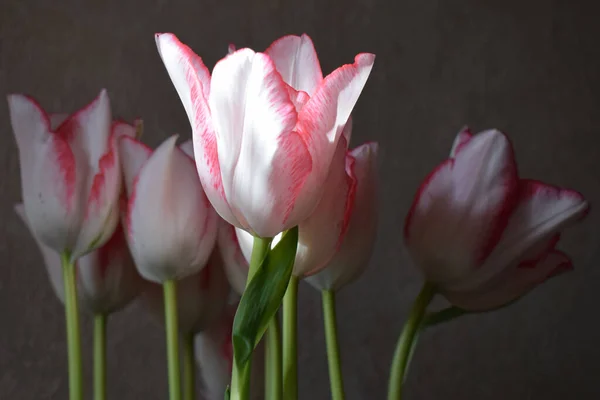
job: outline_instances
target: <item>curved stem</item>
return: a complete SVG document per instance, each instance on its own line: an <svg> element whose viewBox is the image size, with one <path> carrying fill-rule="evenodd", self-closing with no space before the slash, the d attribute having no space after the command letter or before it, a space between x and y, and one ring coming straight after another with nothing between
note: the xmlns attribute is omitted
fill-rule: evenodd
<svg viewBox="0 0 600 400"><path fill-rule="evenodd" d="M248 359L247 363L242 368L238 368L234 351L234 361L232 367L232 377L230 391L230 400L248 400L250 395L250 390L251 364L252 358ZM251 258L249 265L248 276L246 283L246 287L259 269L263 261L267 255L270 249L272 238L263 238L255 236L254 238L253 247Z"/></svg>
<svg viewBox="0 0 600 400"><path fill-rule="evenodd" d="M292 275L286 292L284 296L283 305L283 384L284 399L288 400L296 400L298 396L297 369L297 295L299 279Z"/></svg>
<svg viewBox="0 0 600 400"><path fill-rule="evenodd" d="M282 363L281 344L279 323L277 314L276 313L270 322L266 333L265 358L265 378L266 400L282 400Z"/></svg>
<svg viewBox="0 0 600 400"><path fill-rule="evenodd" d="M335 293L331 290L323 290L322 295L323 315L325 328L330 384L332 400L344 400L343 376L341 369L336 321L335 300Z"/></svg>
<svg viewBox="0 0 600 400"><path fill-rule="evenodd" d="M94 347L94 400L106 400L106 335L107 315L102 313L94 315L94 338L93 336Z"/></svg>
<svg viewBox="0 0 600 400"><path fill-rule="evenodd" d="M183 340L184 344L183 353L184 351L183 357L184 391L184 400L195 400L195 364L194 353L195 349L194 344L194 334L191 332L185 334Z"/></svg>
<svg viewBox="0 0 600 400"><path fill-rule="evenodd" d="M388 396L388 400L400 400L402 396L403 383L407 367L411 352L413 341L419 329L428 305L433 297L435 293L433 286L429 283L425 283L414 303L399 339L397 345L392 365L389 383Z"/></svg>
<svg viewBox="0 0 600 400"><path fill-rule="evenodd" d="M177 306L176 281L169 280L163 283L165 314L168 364L168 373L170 400L181 400L180 374L178 340L178 319Z"/></svg>
<svg viewBox="0 0 600 400"><path fill-rule="evenodd" d="M69 395L70 400L83 400L83 395L82 369L81 354L81 345L78 302L76 279L76 269L75 264L71 260L71 256L69 252L64 252L61 256L61 260L63 273L65 302L65 313L68 349Z"/></svg>

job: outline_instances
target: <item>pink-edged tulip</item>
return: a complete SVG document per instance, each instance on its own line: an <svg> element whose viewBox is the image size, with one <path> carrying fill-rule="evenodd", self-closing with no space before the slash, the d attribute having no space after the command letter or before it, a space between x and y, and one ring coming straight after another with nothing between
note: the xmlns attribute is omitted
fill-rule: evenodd
<svg viewBox="0 0 600 400"><path fill-rule="evenodd" d="M588 209L588 204L580 193L551 186L541 182L519 178L512 147L507 137L497 130L488 130L473 136L465 129L457 136L449 159L440 164L425 180L419 189L405 224L405 242L412 259L423 271L427 279L455 305L468 310L484 310L502 306L520 297L547 278L572 267L569 257L555 248L561 231L584 216Z"/></svg>
<svg viewBox="0 0 600 400"><path fill-rule="evenodd" d="M216 322L223 313L227 304L230 288L223 267L223 262L218 249L215 248L205 267L200 272L182 279L177 284L177 301L179 330L184 333L196 333L204 330ZM153 313L160 321L164 322L163 286L153 283L148 283L142 297Z"/></svg>
<svg viewBox="0 0 600 400"><path fill-rule="evenodd" d="M340 140L333 160L331 164L328 178L325 184L325 191L313 213L298 225L299 229L298 247L294 264L293 275L299 277L304 277L312 275L323 269L340 248L347 230L353 208L356 191L357 183L354 167L355 160L351 152L347 151L345 136L349 137L351 133L346 133ZM240 248L248 261L251 257L253 236L244 230L238 228L236 231ZM271 245L276 246L281 236L277 236ZM347 125L348 130L351 125Z"/></svg>
<svg viewBox="0 0 600 400"><path fill-rule="evenodd" d="M117 140L124 135L135 136L135 128L126 124L112 121L109 99L106 91L102 90L98 97L85 107L69 116L62 114L48 115L35 100L23 95L13 94L8 96L10 117L19 152L24 211L36 237L47 246L60 253L69 252L74 260L104 244L112 235L117 225L119 217L118 209L122 178L118 157Z"/></svg>
<svg viewBox="0 0 600 400"><path fill-rule="evenodd" d="M198 178L193 158L184 151L190 146L183 145L183 149L176 146L177 135L174 135L163 142L154 152L139 141L129 137L123 137L120 143L121 157L127 191L129 198L125 223L129 245L139 273L147 280L161 284L169 280L178 280L195 274L205 266L214 246L217 232L217 215L206 197Z"/></svg>
<svg viewBox="0 0 600 400"><path fill-rule="evenodd" d="M226 221L257 236L272 237L299 224L309 216L321 198L332 160L343 129L371 71L375 56L365 53L357 55L354 63L340 67L312 87L307 82L316 83L315 71L320 72L317 56L307 36L297 53L284 49L287 45L276 46L264 53L259 53L247 48L234 51L216 64L211 75L201 58L172 34L156 34L156 40L159 52L187 113L193 130L194 148L199 176L208 197L217 211ZM299 65L295 73L291 65Z"/></svg>
<svg viewBox="0 0 600 400"><path fill-rule="evenodd" d="M101 247L77 259L75 263L79 298L85 308L95 314L108 314L116 312L131 302L140 292L143 282L136 270L126 242L122 227L119 225L109 240ZM15 205L15 210L32 234L37 243L44 261L53 290L61 302L64 302L64 285L60 254L37 239L31 228L22 204Z"/></svg>
<svg viewBox="0 0 600 400"><path fill-rule="evenodd" d="M376 236L378 213L377 200L378 196L377 161L378 143L368 143L356 148L347 155L347 167L350 173L354 175L356 182L355 195L353 201L353 206L350 211L348 227L340 247L324 269L316 274L306 278L306 281L318 290L332 290L336 291L358 278L367 266L371 256Z"/></svg>
<svg viewBox="0 0 600 400"><path fill-rule="evenodd" d="M219 400L223 399L225 391L231 380L231 375L233 359L233 351L231 339L234 315L237 305L227 307L218 320L206 330L196 335L195 342L196 359L199 366L202 380L202 398L206 400ZM250 399L255 400L264 400L264 353L261 342L253 353L253 357L251 376L251 388Z"/></svg>

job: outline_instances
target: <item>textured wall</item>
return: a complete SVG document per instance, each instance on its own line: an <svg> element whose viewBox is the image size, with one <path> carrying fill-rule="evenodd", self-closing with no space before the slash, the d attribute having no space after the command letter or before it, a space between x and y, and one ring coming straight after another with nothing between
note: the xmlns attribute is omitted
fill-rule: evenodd
<svg viewBox="0 0 600 400"><path fill-rule="evenodd" d="M454 134L465 123L477 130L496 126L510 134L515 144L521 174L580 189L594 204L600 204L600 65L598 7L594 1L455 1L305 0L293 3L280 0L231 1L103 0L1 0L0 5L0 91L32 93L49 109L70 111L92 99L103 86L110 91L114 113L129 119L139 115L145 119L146 139L153 146L173 132L189 135L187 118L155 49L153 33L172 30L213 65L226 52L228 43L262 49L281 34L307 32L314 38L325 72L352 59L359 50L377 53L376 66L355 112L354 144L373 139L382 143L382 216L375 258L364 278L341 293L338 300L348 400L384 398L391 354L407 310L422 281L399 245L402 220L421 178L448 153ZM425 333L408 379L407 399L599 399L596 368L600 357L600 325L594 324L600 302L600 216L593 210L586 223L564 235L563 247L573 255L576 271L548 283L509 309L488 315L468 317ZM11 209L19 199L18 159L4 104L0 108L0 336L0 399L65 399L67 395L66 364L62 309L51 291L34 242ZM136 305L110 320L109 397L116 399L166 399L163 330ZM303 285L300 294L300 398L327 399L328 382L318 294ZM86 317L83 344L89 349L91 331Z"/></svg>

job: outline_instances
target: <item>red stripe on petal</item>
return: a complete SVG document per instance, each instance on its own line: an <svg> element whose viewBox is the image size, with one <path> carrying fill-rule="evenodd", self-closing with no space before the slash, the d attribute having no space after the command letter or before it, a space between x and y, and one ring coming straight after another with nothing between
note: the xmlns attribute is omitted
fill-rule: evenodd
<svg viewBox="0 0 600 400"><path fill-rule="evenodd" d="M66 209L69 212L74 205L75 196L77 187L76 182L76 161L72 150L66 140L56 135L52 135L52 147L55 154L65 191Z"/></svg>
<svg viewBox="0 0 600 400"><path fill-rule="evenodd" d="M356 160L349 152L346 157L346 178L348 185L348 193L346 199L344 217L338 241L336 245L336 253L340 248L347 231L353 213L357 187L357 178L354 169ZM340 140L345 140L345 138L341 138Z"/></svg>

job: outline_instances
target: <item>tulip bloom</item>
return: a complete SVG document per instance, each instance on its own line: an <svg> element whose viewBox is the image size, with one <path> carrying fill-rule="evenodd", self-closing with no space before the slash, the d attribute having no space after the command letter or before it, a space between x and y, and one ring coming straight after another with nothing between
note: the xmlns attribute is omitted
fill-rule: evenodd
<svg viewBox="0 0 600 400"><path fill-rule="evenodd" d="M45 245L60 253L67 253L74 260L106 243L112 235L118 223L119 196L121 188L121 171L118 160L117 140L124 135L134 136L135 128L122 123L112 123L108 94L104 90L89 105L69 116L59 114L49 115L32 99L23 95L13 94L8 96L10 117L19 152L24 210L33 233Z"/></svg>
<svg viewBox="0 0 600 400"><path fill-rule="evenodd" d="M449 159L438 166L425 180L419 189L405 223L405 241L411 257L423 271L427 279L453 304L466 310L483 310L496 308L515 300L546 279L573 266L568 256L555 248L562 230L584 216L589 208L581 194L571 190L558 188L541 182L519 178L512 148L506 136L495 130L489 130L473 136L466 130L457 136Z"/></svg>
<svg viewBox="0 0 600 400"><path fill-rule="evenodd" d="M377 142L361 145L347 154L346 163L348 174L354 176L356 188L352 206L348 214L347 230L336 253L321 272L306 278L306 281L318 290L336 291L358 278L367 266L372 252L377 230L377 170L376 166L378 147ZM318 236L318 231L312 233Z"/></svg>
<svg viewBox="0 0 600 400"><path fill-rule="evenodd" d="M332 160L343 129L370 73L374 60L374 54L357 54L354 64L344 65L323 79L314 47L307 36L283 38L276 42L264 53L257 53L247 48L234 51L216 64L211 75L202 60L172 34L156 34L156 40L159 52L187 113L193 130L194 148L199 176L208 197L219 214L230 223L259 237L272 237L297 225L311 214L322 196Z"/></svg>
<svg viewBox="0 0 600 400"><path fill-rule="evenodd" d="M125 225L129 244L139 272L147 280L161 284L170 280L178 280L197 273L205 266L215 244L217 229L217 216L203 192L195 167L193 158L175 144L178 136L172 136L161 144L154 152L139 141L126 136L120 142L121 156L129 200Z"/></svg>
<svg viewBox="0 0 600 400"><path fill-rule="evenodd" d="M106 315L116 312L131 302L139 293L143 285L143 281L137 272L128 248L122 228L118 226L111 238L101 247L81 257L75 262L78 291L79 298L85 308L94 314ZM34 235L42 256L54 291L60 301L64 303L64 286L60 254L39 241ZM24 211L23 205L19 204L14 208L27 227L32 231Z"/></svg>

